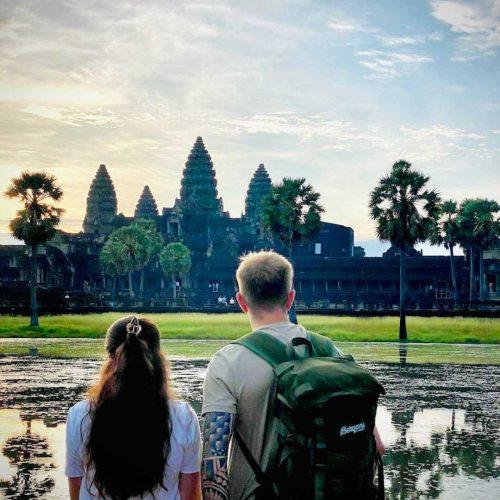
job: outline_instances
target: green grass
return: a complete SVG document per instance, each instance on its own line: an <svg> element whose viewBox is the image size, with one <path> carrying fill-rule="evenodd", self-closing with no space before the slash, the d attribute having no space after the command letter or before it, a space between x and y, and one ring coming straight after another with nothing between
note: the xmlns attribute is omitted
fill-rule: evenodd
<svg viewBox="0 0 500 500"><path fill-rule="evenodd" d="M48 316L41 318L41 326L37 328L28 326L30 320L25 317L0 316L0 338L100 338L104 336L107 328L114 320L125 315L122 313L103 313L105 314ZM197 313L165 313L145 315L158 324L163 339L232 340L250 331L247 319L243 314L236 313L215 315ZM500 343L500 319L459 318L435 318L408 317L408 341L413 342L444 343L463 343L496 344ZM307 328L327 336L337 341L374 342L389 342L398 340L398 317L367 318L301 315L298 320Z"/></svg>
<svg viewBox="0 0 500 500"><path fill-rule="evenodd" d="M500 346L485 345L429 344L422 343L416 344L405 344L408 363L470 364L500 364ZM62 358L85 358L104 359L105 353L103 339L0 339L0 355L27 355L30 348L37 348L39 356ZM357 361L400 363L400 344L390 342L336 342L337 346L345 352L353 355ZM208 359L218 350L229 342L208 340L204 341L186 340L162 340L162 347L170 359L185 358Z"/></svg>

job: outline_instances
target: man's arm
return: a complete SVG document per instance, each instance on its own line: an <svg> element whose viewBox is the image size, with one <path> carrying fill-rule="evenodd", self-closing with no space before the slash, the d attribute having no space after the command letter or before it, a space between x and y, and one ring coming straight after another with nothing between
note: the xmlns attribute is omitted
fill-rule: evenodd
<svg viewBox="0 0 500 500"><path fill-rule="evenodd" d="M376 426L374 428L374 433L376 444L377 449L380 455L383 456L385 452L385 447L381 438L378 430Z"/></svg>
<svg viewBox="0 0 500 500"><path fill-rule="evenodd" d="M229 443L233 432L235 415L230 413L222 412L209 412L204 415L203 432L203 450L202 473L202 491L204 500L227 500L229 497L228 478L228 472L227 468Z"/></svg>

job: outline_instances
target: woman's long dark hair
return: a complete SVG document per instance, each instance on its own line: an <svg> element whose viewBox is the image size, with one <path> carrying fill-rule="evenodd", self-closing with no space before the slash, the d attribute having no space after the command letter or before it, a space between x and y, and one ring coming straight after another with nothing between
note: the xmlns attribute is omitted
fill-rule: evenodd
<svg viewBox="0 0 500 500"><path fill-rule="evenodd" d="M169 452L171 427L169 409L168 365L160 349L160 335L156 326L148 320L131 316L115 321L107 331L105 348L109 356L102 369L100 379L89 391L91 424L86 447L88 465L93 468L93 483L101 497L119 500L153 491L158 486L163 487L165 467Z"/></svg>

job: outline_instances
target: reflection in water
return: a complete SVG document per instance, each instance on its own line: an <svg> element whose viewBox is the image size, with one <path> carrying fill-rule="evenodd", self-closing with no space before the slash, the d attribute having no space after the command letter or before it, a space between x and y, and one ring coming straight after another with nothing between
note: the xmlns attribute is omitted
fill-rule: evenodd
<svg viewBox="0 0 500 500"><path fill-rule="evenodd" d="M443 498L463 499L476 498L494 498L500 486L500 464L498 444L499 420L497 404L500 366L407 365L408 345L399 352L401 364L365 363L376 374L387 390L387 395L382 399L377 417L377 424L387 445L386 466L387 496L392 499ZM100 362L90 360L58 360L7 357L0 359L0 442L0 496L11 498L67 498L67 486L63 475L64 449L64 421L68 408L83 397L85 389L97 374ZM173 361L173 374L178 395L187 400L200 412L202 378L206 363L199 361Z"/></svg>
<svg viewBox="0 0 500 500"><path fill-rule="evenodd" d="M23 434L7 439L2 449L2 453L17 470L11 478L7 480L0 481L0 488L4 498L13 499L29 499L38 498L51 491L54 486L54 480L47 472L55 466L49 461L52 456L50 452L47 440L31 432L31 420L26 420L26 430Z"/></svg>
<svg viewBox="0 0 500 500"><path fill-rule="evenodd" d="M399 344L399 356L400 364L401 368L405 368L407 363L408 347L407 343L402 342L404 343Z"/></svg>

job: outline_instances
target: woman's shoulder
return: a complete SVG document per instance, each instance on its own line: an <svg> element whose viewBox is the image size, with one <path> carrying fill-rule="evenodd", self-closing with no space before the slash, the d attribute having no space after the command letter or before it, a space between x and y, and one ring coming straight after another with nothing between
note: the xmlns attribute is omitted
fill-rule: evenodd
<svg viewBox="0 0 500 500"><path fill-rule="evenodd" d="M72 420L75 421L81 421L89 414L90 406L90 402L87 400L83 400L78 402L71 407L68 412L68 421Z"/></svg>
<svg viewBox="0 0 500 500"><path fill-rule="evenodd" d="M189 403L179 400L170 400L169 404L171 415L172 433L183 440L188 443L195 439L199 431L199 427L198 418L194 410Z"/></svg>
<svg viewBox="0 0 500 500"><path fill-rule="evenodd" d="M196 419L196 414L194 410L188 402L180 400L174 399L169 401L169 406L172 418L182 421L182 422L187 421L191 421L193 417Z"/></svg>

